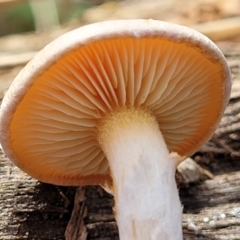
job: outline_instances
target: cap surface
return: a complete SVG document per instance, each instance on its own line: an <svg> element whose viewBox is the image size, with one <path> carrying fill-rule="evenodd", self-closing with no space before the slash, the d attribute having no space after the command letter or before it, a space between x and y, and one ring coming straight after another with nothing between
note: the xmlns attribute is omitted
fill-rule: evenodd
<svg viewBox="0 0 240 240"><path fill-rule="evenodd" d="M209 139L216 127L228 102L231 86L230 73L224 57L217 47L208 38L197 32L185 27L154 20L120 20L98 23L82 27L66 34L46 46L17 76L6 95L1 106L0 120L1 142L4 150L11 160L22 169L34 177L42 181L63 185L98 184L110 179L108 162L100 147L96 137L99 122L109 112L120 107L143 107L149 109L156 117L170 151L175 151L181 155L190 155Z"/></svg>

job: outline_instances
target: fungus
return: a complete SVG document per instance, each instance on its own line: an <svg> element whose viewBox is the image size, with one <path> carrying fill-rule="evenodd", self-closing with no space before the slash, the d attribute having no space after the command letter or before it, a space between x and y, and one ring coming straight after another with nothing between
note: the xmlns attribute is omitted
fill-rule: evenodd
<svg viewBox="0 0 240 240"><path fill-rule="evenodd" d="M193 153L210 138L220 120L228 101L231 87L230 72L223 55L213 42L198 32L182 26L153 20L118 20L91 24L65 34L48 45L21 71L12 84L2 103L0 117L1 143L6 154L17 166L32 176L44 182L61 185L83 185L113 183L112 192L115 199L115 214L121 240L138 239L158 239L177 240L182 239L182 228L181 223L182 209L174 177L177 164Z"/></svg>

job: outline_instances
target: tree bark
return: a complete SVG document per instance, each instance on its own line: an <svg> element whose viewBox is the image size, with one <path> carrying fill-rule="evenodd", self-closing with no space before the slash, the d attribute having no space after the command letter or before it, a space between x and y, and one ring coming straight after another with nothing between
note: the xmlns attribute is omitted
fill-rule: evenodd
<svg viewBox="0 0 240 240"><path fill-rule="evenodd" d="M75 188L58 187L56 186L41 183L33 179L14 166L10 162L1 151L0 162L0 239L7 239L11 240L16 239L64 239L64 234L67 223L71 215L71 211L75 192Z"/></svg>

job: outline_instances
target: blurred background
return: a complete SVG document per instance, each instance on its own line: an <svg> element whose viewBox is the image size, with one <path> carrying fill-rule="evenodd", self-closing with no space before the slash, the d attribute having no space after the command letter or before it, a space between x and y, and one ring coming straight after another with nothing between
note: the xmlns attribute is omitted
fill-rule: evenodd
<svg viewBox="0 0 240 240"><path fill-rule="evenodd" d="M96 22L108 19L139 18L149 18L158 19L190 26L195 24L233 17L240 16L240 0L170 0L166 1L160 0L120 0L116 1L106 0L0 0L0 37L11 34L22 33L37 31L37 32L44 31L54 28L71 26L75 27L92 22Z"/></svg>

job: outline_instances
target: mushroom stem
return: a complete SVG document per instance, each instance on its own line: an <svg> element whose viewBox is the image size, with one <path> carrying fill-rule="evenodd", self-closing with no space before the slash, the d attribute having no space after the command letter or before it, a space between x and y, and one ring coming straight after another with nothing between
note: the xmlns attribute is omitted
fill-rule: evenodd
<svg viewBox="0 0 240 240"><path fill-rule="evenodd" d="M113 183L113 192L115 199L115 205L114 210L121 240L160 240L182 240L182 209L175 180L175 172L178 161L183 160L177 153L169 153L158 124L153 115L144 109L136 108L125 108L111 113L106 117L100 125L98 138L104 152L109 162Z"/></svg>

